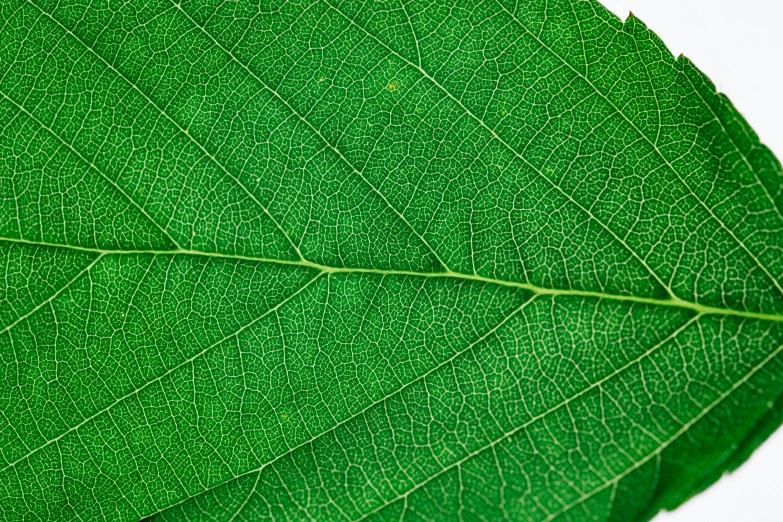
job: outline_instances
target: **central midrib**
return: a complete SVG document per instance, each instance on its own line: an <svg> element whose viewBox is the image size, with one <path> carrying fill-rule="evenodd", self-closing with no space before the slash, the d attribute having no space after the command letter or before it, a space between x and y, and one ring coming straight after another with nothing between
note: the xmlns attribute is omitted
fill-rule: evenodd
<svg viewBox="0 0 783 522"><path fill-rule="evenodd" d="M304 259L300 260L291 260L202 251L190 249L158 250L112 250L9 238L0 238L0 241L5 242L35 246L70 249L102 255L154 255L169 256L186 255L231 260L238 260L315 269L322 273L371 274L383 276L403 276L450 279L480 282L525 290L537 295L586 297L608 300L640 303L645 304L686 309L700 315L715 315L732 316L778 322L783 322L783 314L756 312L709 306L675 297L666 299L609 293L598 291L542 287L531 283L500 279L474 274L469 274L446 270L439 272L421 272L410 270L352 267L340 267L324 265Z"/></svg>

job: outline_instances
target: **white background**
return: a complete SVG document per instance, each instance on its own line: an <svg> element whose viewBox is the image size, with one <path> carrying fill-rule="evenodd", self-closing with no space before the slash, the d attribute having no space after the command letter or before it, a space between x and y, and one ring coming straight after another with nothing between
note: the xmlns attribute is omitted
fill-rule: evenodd
<svg viewBox="0 0 783 522"><path fill-rule="evenodd" d="M623 20L631 11L661 37L675 55L684 54L712 79L719 91L726 93L740 112L744 115L761 139L779 158L783 158L783 0L599 0ZM724 476L714 485L673 512L659 514L653 522L783 522L783 430L778 430L745 464L732 474Z"/></svg>

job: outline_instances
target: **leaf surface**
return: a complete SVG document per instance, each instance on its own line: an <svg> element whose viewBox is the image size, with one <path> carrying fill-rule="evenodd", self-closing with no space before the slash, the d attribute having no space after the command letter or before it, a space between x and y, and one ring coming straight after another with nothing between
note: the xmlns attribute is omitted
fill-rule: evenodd
<svg viewBox="0 0 783 522"><path fill-rule="evenodd" d="M446 520L643 520L677 505L741 463L780 423L783 390L783 170L727 99L685 57L673 58L655 35L633 16L622 24L593 0L472 0L468 3L322 0L298 2L8 0L0 5L0 267L0 511L6 520Z"/></svg>

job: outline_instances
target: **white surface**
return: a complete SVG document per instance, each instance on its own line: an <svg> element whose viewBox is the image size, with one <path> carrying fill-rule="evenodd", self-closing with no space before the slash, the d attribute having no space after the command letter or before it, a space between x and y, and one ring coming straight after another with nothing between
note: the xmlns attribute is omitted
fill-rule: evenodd
<svg viewBox="0 0 783 522"><path fill-rule="evenodd" d="M769 146L779 158L783 157L783 65L783 0L598 0L622 19L631 11L657 33L675 55L684 54L712 79L719 91L727 94L737 108L746 118L765 144Z"/></svg>
<svg viewBox="0 0 783 522"><path fill-rule="evenodd" d="M748 461L732 474L725 475L711 487L701 494L691 499L673 512L661 512L652 522L783 522L783 431L778 430L755 452Z"/></svg>
<svg viewBox="0 0 783 522"><path fill-rule="evenodd" d="M599 0L624 20L631 11L661 37L675 55L683 53L713 80L719 91L726 93L764 142L779 158L783 157L783 0ZM673 512L659 514L653 522L783 522L783 431L779 430L742 466L734 473L723 477L714 485Z"/></svg>

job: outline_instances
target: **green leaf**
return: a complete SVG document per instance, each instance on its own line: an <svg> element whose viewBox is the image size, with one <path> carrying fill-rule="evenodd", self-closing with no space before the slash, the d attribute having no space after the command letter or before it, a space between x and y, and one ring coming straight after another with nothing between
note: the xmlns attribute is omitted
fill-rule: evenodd
<svg viewBox="0 0 783 522"><path fill-rule="evenodd" d="M637 18L621 23L594 0L346 1L10 0L0 3L0 428L0 513L4 520L347 520L643 520L688 498L740 463L780 424L783 390L783 170L729 102L684 56L676 59Z"/></svg>

